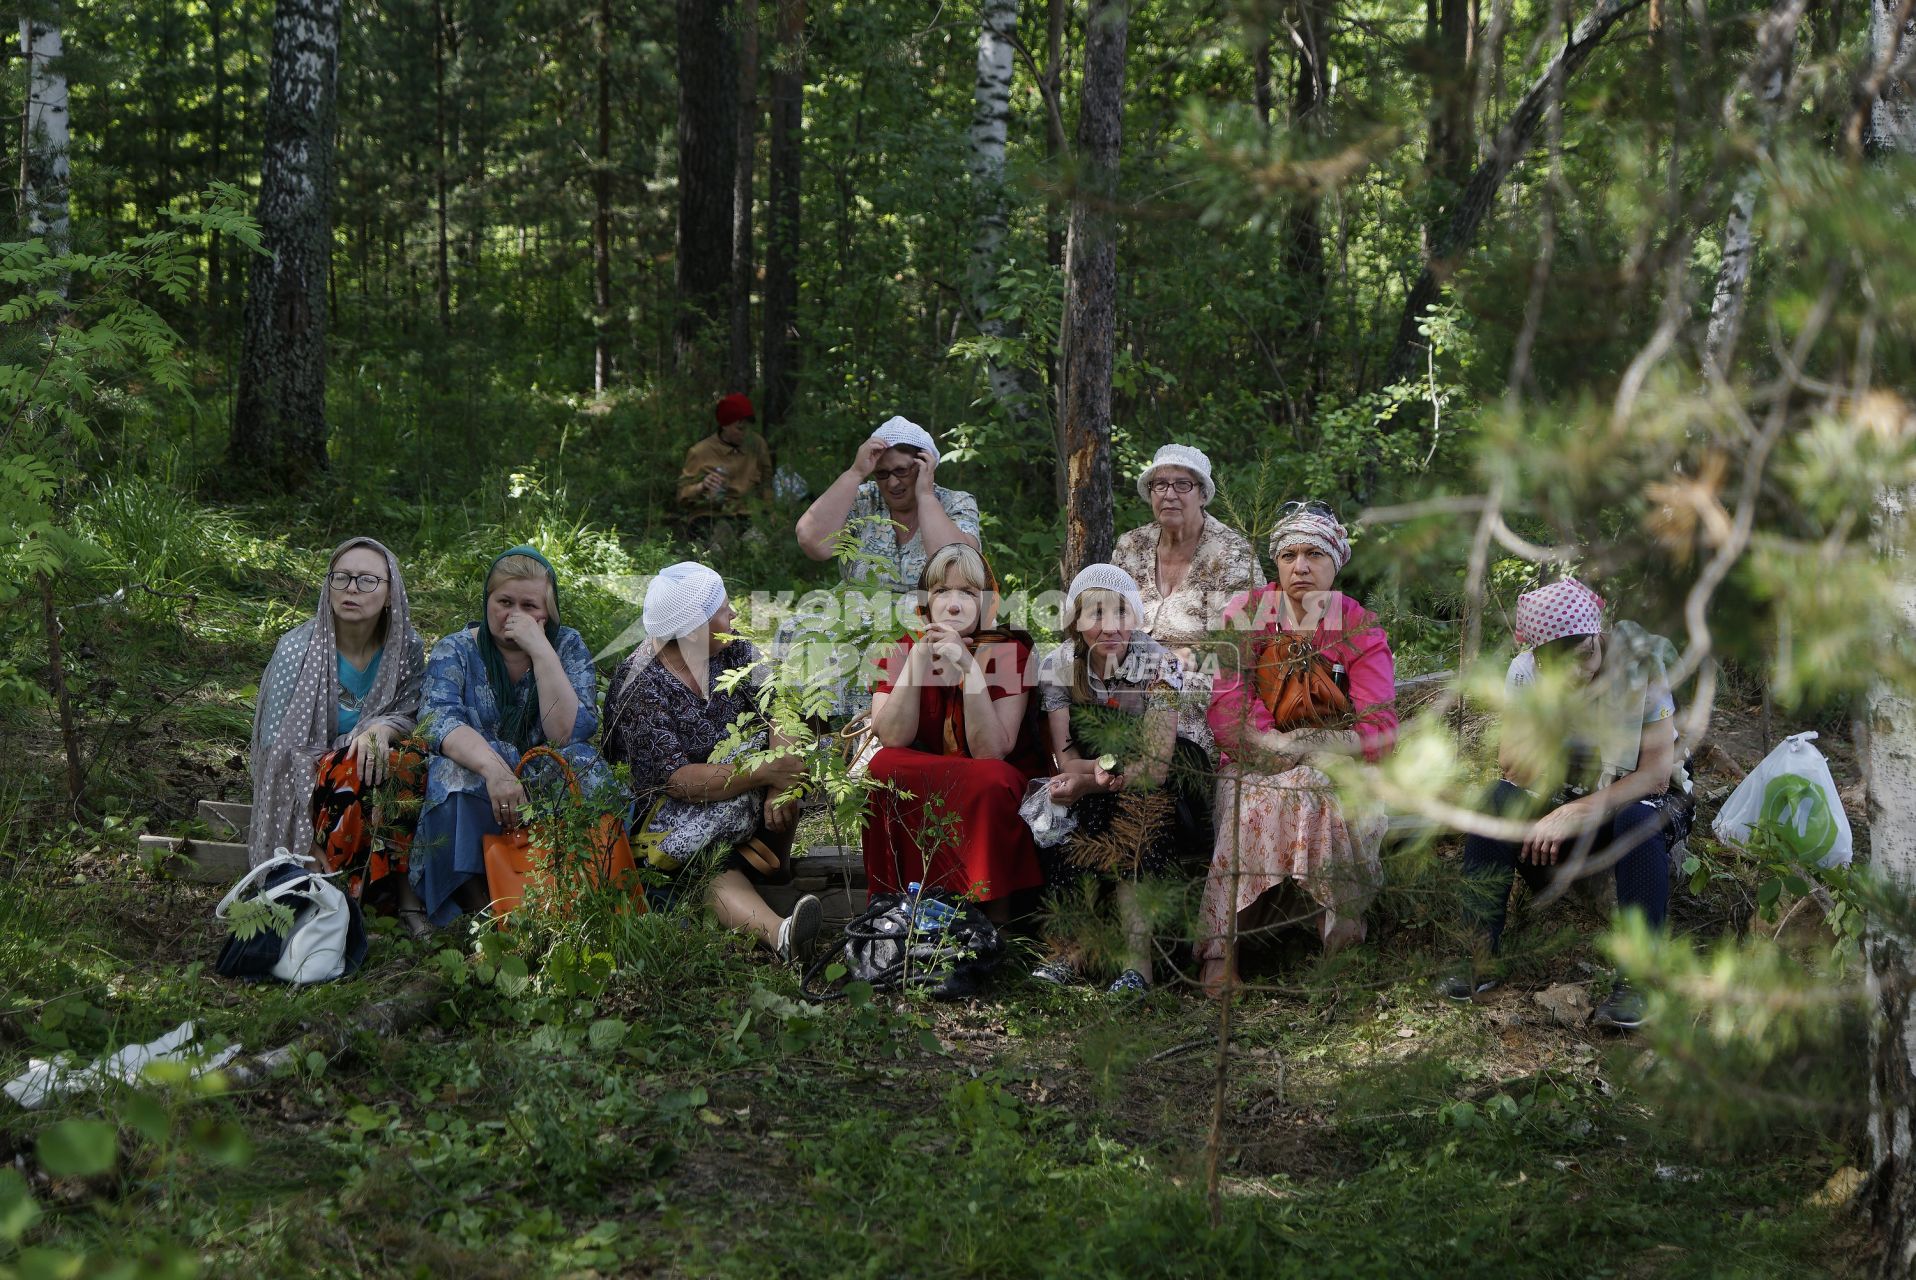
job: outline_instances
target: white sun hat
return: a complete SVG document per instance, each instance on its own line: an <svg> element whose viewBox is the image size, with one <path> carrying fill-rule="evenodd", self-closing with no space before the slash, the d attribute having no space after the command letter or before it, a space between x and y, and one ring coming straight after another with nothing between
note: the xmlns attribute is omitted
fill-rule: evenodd
<svg viewBox="0 0 1916 1280"><path fill-rule="evenodd" d="M1216 487L1211 472L1211 464L1206 454L1195 447L1177 444L1166 444L1158 449L1152 461L1137 478L1137 489L1140 497L1149 500L1149 483L1154 473L1164 466L1177 466L1191 471L1202 486L1206 503L1215 497Z"/></svg>

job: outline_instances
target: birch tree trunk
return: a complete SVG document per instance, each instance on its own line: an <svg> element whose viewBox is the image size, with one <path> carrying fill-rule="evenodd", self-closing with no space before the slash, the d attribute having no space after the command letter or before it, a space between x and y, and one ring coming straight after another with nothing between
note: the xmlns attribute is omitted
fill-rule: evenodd
<svg viewBox="0 0 1916 1280"><path fill-rule="evenodd" d="M612 113L611 52L612 0L600 0L597 22L597 146L593 176L594 208L593 248L594 260L594 392L602 394L609 386L612 374L611 337L612 309L611 286L611 125Z"/></svg>
<svg viewBox="0 0 1916 1280"><path fill-rule="evenodd" d="M292 487L326 466L327 429L325 413L327 299L325 294L330 247L341 0L279 0L275 11L268 95L263 120L263 151L258 215L264 253L251 259L229 460L237 474L253 477L269 486Z"/></svg>
<svg viewBox="0 0 1916 1280"><path fill-rule="evenodd" d="M755 266L753 232L755 154L756 150L759 0L740 0L739 10L737 151L734 177L730 322L729 385L733 391L746 392L753 386L753 344L751 330L751 300Z"/></svg>
<svg viewBox="0 0 1916 1280"><path fill-rule="evenodd" d="M1016 335L1016 326L992 315L996 305L995 282L1002 265L1003 245L1009 230L1004 175L1019 0L984 0L978 37L970 161L977 225L970 260L968 304L984 337L998 339ZM1029 392L1017 369L986 359L987 381L993 400L1016 420L1030 417Z"/></svg>
<svg viewBox="0 0 1916 1280"><path fill-rule="evenodd" d="M684 369L692 360L701 341L729 332L728 297L731 283L733 186L736 157L736 61L730 29L730 0L677 0L678 140L678 212L676 250L675 364ZM708 359L697 363L716 373L719 362Z"/></svg>
<svg viewBox="0 0 1916 1280"><path fill-rule="evenodd" d="M20 186L22 223L29 236L43 238L52 254L64 253L70 245L69 198L69 139L68 88L62 60L63 48L59 4L51 0L20 21L20 49L28 63L27 96L24 117Z"/></svg>
<svg viewBox="0 0 1916 1280"><path fill-rule="evenodd" d="M798 257L801 220L800 193L804 74L805 0L777 0L777 53L769 84L768 159L768 198L761 359L763 394L759 407L761 424L768 428L783 424L791 408L797 387Z"/></svg>
<svg viewBox="0 0 1916 1280"><path fill-rule="evenodd" d="M1645 4L1647 0L1599 0L1516 105L1488 156L1480 163L1450 209L1442 227L1433 236L1425 264L1406 298L1391 356L1385 366L1384 384L1403 382L1417 367L1418 328L1432 304L1440 300L1443 283L1451 276L1474 241L1503 181L1529 148L1550 99L1553 85L1566 85L1620 20Z"/></svg>
<svg viewBox="0 0 1916 1280"><path fill-rule="evenodd" d="M1872 918L1867 939L1867 987L1876 1015L1872 1022L1870 1135L1874 1168L1872 1203L1884 1247L1880 1270L1884 1276L1908 1276L1916 1267L1916 939ZM1872 692L1865 709L1871 870L1906 894L1916 893L1916 694L1883 681ZM1868 104L1870 148L1916 159L1916 92L1908 78L1907 59L1916 46L1916 27L1906 0L1871 0L1872 44L1878 68L1905 64L1903 77L1887 76L1876 102ZM1916 507L1916 493L1885 493L1881 507L1884 547L1896 560L1895 583L1905 624L1916 632L1916 560L1909 555L1910 520Z"/></svg>
<svg viewBox="0 0 1916 1280"><path fill-rule="evenodd" d="M1740 326L1755 249L1753 220L1760 179L1759 171L1754 167L1738 182L1725 223L1720 264L1705 343L1706 360L1718 370L1726 370L1733 355ZM1757 52L1745 79L1754 87L1759 99L1759 125L1767 145L1791 82L1796 32L1809 0L1779 0L1759 29Z"/></svg>
<svg viewBox="0 0 1916 1280"><path fill-rule="evenodd" d="M1060 404L1069 486L1064 574L1067 580L1087 564L1107 560L1114 542L1111 449L1112 380L1115 338L1116 270L1116 202L1128 23L1128 0L1092 0L1087 15L1081 109L1076 134L1077 177L1071 201L1066 245L1066 287L1061 335L1063 362Z"/></svg>

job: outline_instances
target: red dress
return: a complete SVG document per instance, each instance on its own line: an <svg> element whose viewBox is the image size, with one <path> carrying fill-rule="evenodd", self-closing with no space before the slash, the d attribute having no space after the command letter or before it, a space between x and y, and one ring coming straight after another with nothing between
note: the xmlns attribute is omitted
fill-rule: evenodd
<svg viewBox="0 0 1916 1280"><path fill-rule="evenodd" d="M911 797L875 789L863 838L865 866L872 893L897 893L911 880L955 892L974 891L979 901L995 900L1042 883L1035 843L1018 810L1029 780L1048 772L1048 762L1035 734L1035 717L1028 714L1008 759L983 761L966 755L961 688L928 684L919 689L919 730L911 747L884 747L872 757L869 773L875 782L891 784ZM998 647L986 673L993 702L1022 692L1035 700L1035 692L1026 687L1032 647L1020 639ZM885 676L875 688L890 695L893 677L902 672L913 641L908 637L884 663ZM931 855L921 850L921 835Z"/></svg>

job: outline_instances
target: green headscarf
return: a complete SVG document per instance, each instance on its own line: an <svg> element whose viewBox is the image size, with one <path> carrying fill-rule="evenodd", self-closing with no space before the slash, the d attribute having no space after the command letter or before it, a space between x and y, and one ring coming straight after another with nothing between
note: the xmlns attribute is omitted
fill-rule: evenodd
<svg viewBox="0 0 1916 1280"><path fill-rule="evenodd" d="M553 609L544 624L545 636L556 648L558 640L558 591L555 571L548 560L536 549L528 545L517 545L498 555L488 570L482 589L480 619L477 627L479 648L488 679L501 715L500 737L522 751L531 745L532 730L539 724L539 702L536 671L528 672L525 698L514 698L514 683L507 672L503 657L490 631L487 600L492 573L504 559L516 556L530 557L544 567L552 592Z"/></svg>

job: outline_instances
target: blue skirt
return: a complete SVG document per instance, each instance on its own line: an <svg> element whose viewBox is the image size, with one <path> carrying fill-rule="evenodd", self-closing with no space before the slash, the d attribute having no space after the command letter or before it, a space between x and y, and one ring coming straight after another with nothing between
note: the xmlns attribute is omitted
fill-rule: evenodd
<svg viewBox="0 0 1916 1280"><path fill-rule="evenodd" d="M432 924L444 927L464 913L453 895L468 881L486 876L482 841L485 836L501 833L502 828L493 817L487 795L457 792L421 814L411 851L410 877Z"/></svg>

